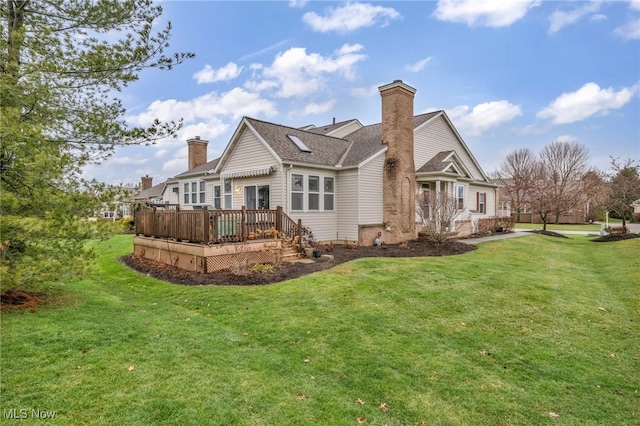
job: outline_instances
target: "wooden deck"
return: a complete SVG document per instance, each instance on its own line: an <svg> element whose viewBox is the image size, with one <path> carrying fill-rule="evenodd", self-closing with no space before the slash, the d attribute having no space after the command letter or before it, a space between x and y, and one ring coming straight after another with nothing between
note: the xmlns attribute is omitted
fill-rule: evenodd
<svg viewBox="0 0 640 426"><path fill-rule="evenodd" d="M216 244L228 242L241 242L259 239L269 239L283 237L296 237L301 238L303 230L301 221L294 222L280 207L274 210L210 210L206 208L201 210L165 210L157 209L138 211L135 216L135 235L186 242L205 244Z"/></svg>

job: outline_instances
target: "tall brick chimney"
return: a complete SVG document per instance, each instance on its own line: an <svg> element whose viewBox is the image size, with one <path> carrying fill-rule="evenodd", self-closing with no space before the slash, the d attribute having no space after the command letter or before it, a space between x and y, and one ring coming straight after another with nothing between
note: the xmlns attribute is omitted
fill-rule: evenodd
<svg viewBox="0 0 640 426"><path fill-rule="evenodd" d="M141 191L143 191L152 187L152 182L153 178L147 175L143 177L141 177Z"/></svg>
<svg viewBox="0 0 640 426"><path fill-rule="evenodd" d="M384 241L391 244L416 239L415 214L415 191L416 183L415 179L413 117L413 102L416 90L399 80L380 87L382 110L382 142L388 146L386 154L383 175L383 218L385 229L383 236Z"/></svg>
<svg viewBox="0 0 640 426"><path fill-rule="evenodd" d="M200 136L196 136L192 139L187 140L188 146L188 170L192 170L194 168L206 163L207 161L207 149L208 141L202 140L201 141Z"/></svg>

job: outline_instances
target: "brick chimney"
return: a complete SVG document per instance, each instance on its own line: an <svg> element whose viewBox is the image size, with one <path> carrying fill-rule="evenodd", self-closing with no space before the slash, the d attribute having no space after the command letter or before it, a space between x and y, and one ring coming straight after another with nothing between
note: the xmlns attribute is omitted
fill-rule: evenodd
<svg viewBox="0 0 640 426"><path fill-rule="evenodd" d="M141 177L141 190L143 191L148 189L152 187L152 182L153 178L147 175L143 177Z"/></svg>
<svg viewBox="0 0 640 426"><path fill-rule="evenodd" d="M188 146L188 170L192 170L194 168L206 163L207 161L207 149L208 141L202 140L201 141L200 136L196 136L192 139L187 140Z"/></svg>
<svg viewBox="0 0 640 426"><path fill-rule="evenodd" d="M415 191L416 187L414 157L413 103L416 89L396 79L394 82L380 87L382 110L382 142L389 147L385 155L383 175L383 218L385 229L383 236L384 241L391 244L416 239L415 212Z"/></svg>

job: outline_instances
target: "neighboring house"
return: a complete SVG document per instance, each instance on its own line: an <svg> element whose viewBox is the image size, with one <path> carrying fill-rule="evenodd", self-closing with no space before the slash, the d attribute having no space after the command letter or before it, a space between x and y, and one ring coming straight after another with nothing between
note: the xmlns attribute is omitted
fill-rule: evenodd
<svg viewBox="0 0 640 426"><path fill-rule="evenodd" d="M128 187L119 186L117 187L111 187L107 192L111 194L112 202L104 202L100 211L96 216L97 219L110 221L133 217L132 202L132 195L139 191L139 188L134 186Z"/></svg>
<svg viewBox="0 0 640 426"><path fill-rule="evenodd" d="M395 243L415 238L421 227L416 211L416 197L426 191L445 192L456 198L459 213L449 229L470 233L477 218L496 216L497 186L490 181L443 110L413 116L413 101L415 89L398 80L379 88L382 99L382 123L365 126L355 119L334 123L326 126L294 128L246 117L242 119L220 157L207 162L207 142L198 137L188 140L189 154L189 169L166 182L162 192L162 202L174 203L177 195L181 209L207 208L224 209L274 209L280 205L293 220L301 219L304 226L310 228L318 241L347 240L370 246L378 235L386 243Z"/></svg>
<svg viewBox="0 0 640 426"><path fill-rule="evenodd" d="M578 203L572 208L566 211L561 212L559 222L565 224L581 224L587 222L590 213L595 207L587 191L581 197ZM497 217L512 217L517 221L517 213L514 204L515 194L514 196L509 192L507 180L495 179L491 180L499 186L497 212ZM520 216L519 223L526 223L541 224L542 222L540 215L531 209L530 198L525 197L521 202ZM551 213L547 218L547 223L555 221L555 214Z"/></svg>
<svg viewBox="0 0 640 426"><path fill-rule="evenodd" d="M137 195L133 197L133 202L137 205L143 204L152 207L174 206L179 205L179 201L177 193L177 187L173 187L176 191L172 194L165 193L172 181L168 180L157 185L153 185L152 178L147 175L141 178L141 190Z"/></svg>
<svg viewBox="0 0 640 426"><path fill-rule="evenodd" d="M640 199L638 199L631 204L634 208L634 215L636 215L640 214Z"/></svg>

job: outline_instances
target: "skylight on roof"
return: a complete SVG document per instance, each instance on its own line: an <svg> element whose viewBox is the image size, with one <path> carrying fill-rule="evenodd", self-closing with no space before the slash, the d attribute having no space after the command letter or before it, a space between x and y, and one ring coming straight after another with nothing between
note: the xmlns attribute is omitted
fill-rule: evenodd
<svg viewBox="0 0 640 426"><path fill-rule="evenodd" d="M288 134L287 136L301 151L306 152L311 152L311 151L297 136Z"/></svg>

